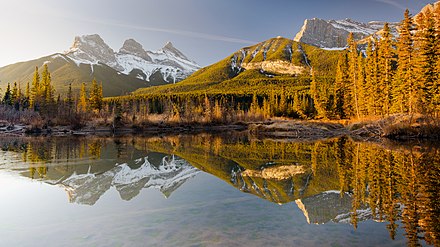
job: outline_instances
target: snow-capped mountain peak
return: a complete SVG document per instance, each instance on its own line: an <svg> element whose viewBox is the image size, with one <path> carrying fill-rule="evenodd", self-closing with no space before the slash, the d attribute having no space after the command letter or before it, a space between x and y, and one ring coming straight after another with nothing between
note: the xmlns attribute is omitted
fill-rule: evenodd
<svg viewBox="0 0 440 247"><path fill-rule="evenodd" d="M151 57L148 55L147 51L145 51L142 45L133 39L127 39L122 46L119 51L119 54L130 54L144 59L147 61L152 61Z"/></svg>
<svg viewBox="0 0 440 247"><path fill-rule="evenodd" d="M161 50L162 51L165 53L170 53L177 57L187 60L189 60L183 53L176 48L174 46L170 41L168 41Z"/></svg>
<svg viewBox="0 0 440 247"><path fill-rule="evenodd" d="M72 46L65 54L79 66L81 64L90 64L88 65L104 64L114 69L123 74L130 75L146 81L160 83L174 83L184 79L200 68L198 64L188 58L170 42L167 42L163 48L155 52L145 50L141 44L133 39L127 39L117 53L105 43L103 39L97 34L76 37Z"/></svg>
<svg viewBox="0 0 440 247"><path fill-rule="evenodd" d="M65 54L79 65L80 63L87 64L95 64L102 63L114 68L121 69L118 65L116 61L115 53L112 48L111 49L97 33L92 35L76 36L73 44L69 50Z"/></svg>
<svg viewBox="0 0 440 247"><path fill-rule="evenodd" d="M55 183L65 189L68 194L70 202L74 202L79 204L94 205L104 193L113 187L118 191L122 199L126 200L130 200L139 194L142 189L147 188L155 188L162 192L166 199L177 189L188 180L197 175L200 171L192 166L184 160L175 156L164 156L160 164L151 164L147 157L135 161L140 167L136 168L132 168L127 164L117 164L114 168L103 173L95 174L91 173L83 174L74 174L62 180Z"/></svg>

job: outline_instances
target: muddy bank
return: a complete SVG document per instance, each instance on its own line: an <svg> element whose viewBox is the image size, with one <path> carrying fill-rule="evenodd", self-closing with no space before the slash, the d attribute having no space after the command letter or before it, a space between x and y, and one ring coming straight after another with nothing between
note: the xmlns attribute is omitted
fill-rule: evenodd
<svg viewBox="0 0 440 247"><path fill-rule="evenodd" d="M331 138L343 136L350 134L348 130L344 125L337 123L331 123L312 121L292 121L288 120L286 121L275 121L277 122L251 124L249 127L249 130L251 134L261 138L276 138L299 139L303 139L314 140Z"/></svg>
<svg viewBox="0 0 440 247"><path fill-rule="evenodd" d="M248 127L252 134L258 137L300 139L307 139L311 140L324 139L345 136L349 136L353 139L361 141L377 141L383 139L388 139L398 141L423 140L440 140L440 119L431 118L421 115L393 115L382 119L338 122L339 121L303 121L295 120L277 121L265 123L252 124Z"/></svg>
<svg viewBox="0 0 440 247"><path fill-rule="evenodd" d="M125 126L114 128L110 126L88 126L78 129L72 129L67 126L57 126L41 128L33 128L32 126L20 125L9 125L0 127L0 136L105 136L133 134L161 134L184 133L216 132L239 131L244 131L248 129L248 125L244 123L235 123L237 124L225 125L169 125L165 124L159 125L152 125L147 127Z"/></svg>
<svg viewBox="0 0 440 247"><path fill-rule="evenodd" d="M353 140L368 141L377 141L381 139L389 139L398 141L419 140L417 139L430 140L440 140L440 121L431 119L421 116L395 115L383 119L346 122L331 121L299 120L278 120L249 123L237 123L224 125L206 124L168 124L164 123L158 124L151 124L140 126L122 126L118 127L106 126L87 126L80 129L71 129L67 126L57 126L41 128L32 128L32 126L4 124L0 125L0 136L48 135L49 136L61 136L76 135L81 136L94 135L103 136L133 134L163 134L198 133L203 132L220 133L230 131L244 131L248 130L251 135L257 138L292 139L303 140L315 140L332 138L344 136L350 136Z"/></svg>

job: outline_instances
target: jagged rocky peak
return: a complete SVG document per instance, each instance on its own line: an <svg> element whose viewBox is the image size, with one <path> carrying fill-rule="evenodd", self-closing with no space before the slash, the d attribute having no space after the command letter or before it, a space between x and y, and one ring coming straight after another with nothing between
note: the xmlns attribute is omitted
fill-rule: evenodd
<svg viewBox="0 0 440 247"><path fill-rule="evenodd" d="M367 37L380 32L385 22L375 21L364 23L349 19L339 20L329 20L329 21L316 18L305 20L304 24L301 29L296 35L294 39L296 41L301 42L323 48L333 49L336 48L343 48L347 45L346 41L350 32L353 33L355 40L361 40ZM395 35L397 23L390 23L389 25L394 36Z"/></svg>
<svg viewBox="0 0 440 247"><path fill-rule="evenodd" d="M78 65L82 64L91 65L93 74L93 66L97 64L106 65L123 74L128 75L147 81L153 81L157 83L174 83L184 79L200 68L198 64L189 59L169 42L161 49L156 52L145 50L141 44L133 39L126 40L123 45L117 53L105 43L98 34L80 36L76 37L73 46L64 54Z"/></svg>
<svg viewBox="0 0 440 247"><path fill-rule="evenodd" d="M148 61L152 61L151 57L148 54L146 50L144 50L143 46L135 40L133 39L127 39L122 46L119 51L120 54L128 54L137 56L142 58Z"/></svg>
<svg viewBox="0 0 440 247"><path fill-rule="evenodd" d="M170 53L176 56L177 57L187 60L189 60L181 51L174 47L174 45L169 41L168 41L161 50L166 53Z"/></svg>
<svg viewBox="0 0 440 247"><path fill-rule="evenodd" d="M294 39L295 41L313 45L323 48L345 47L347 39L349 32L345 30L335 28L330 22L316 18L311 19L306 19L300 31L296 35Z"/></svg>
<svg viewBox="0 0 440 247"><path fill-rule="evenodd" d="M115 54L112 48L106 44L102 38L97 34L90 35L76 36L74 42L72 46L66 53L69 57L79 64L80 63L90 64L91 63L97 63L99 62L107 65L111 67L117 67L117 64Z"/></svg>

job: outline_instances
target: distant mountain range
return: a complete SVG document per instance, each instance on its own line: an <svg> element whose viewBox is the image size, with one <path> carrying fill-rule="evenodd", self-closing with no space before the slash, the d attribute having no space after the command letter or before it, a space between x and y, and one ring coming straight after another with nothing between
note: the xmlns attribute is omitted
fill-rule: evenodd
<svg viewBox="0 0 440 247"><path fill-rule="evenodd" d="M114 52L98 34L76 37L72 46L67 52L59 53L33 60L10 65L0 68L0 87L4 87L7 83L19 82L24 89L26 83L31 80L36 66L41 67L47 64L51 73L53 83L58 92L65 93L70 83L75 88L79 88L82 82L90 82L95 78L103 83L104 96L115 96L128 93L142 87L174 83L182 80L200 68L198 64L189 59L170 42L166 43L164 47L155 52L144 50L141 44L132 39L126 40L118 53Z"/></svg>
<svg viewBox="0 0 440 247"><path fill-rule="evenodd" d="M249 47L244 47L226 58L214 64L201 69L199 65L186 56L169 42L157 51L145 50L140 43L132 39L127 39L117 53L106 44L98 34L76 37L72 46L68 51L29 61L10 65L0 68L0 87L5 87L6 83L19 82L24 89L24 84L32 79L32 75L36 66L48 65L51 72L54 85L58 92L66 92L69 84L78 89L82 82L89 82L94 78L102 82L105 96L116 96L126 94L141 88L159 85L172 84L186 79L184 82L155 89L141 89L136 93L166 93L196 91L204 90L208 92L244 90L244 94L256 92L242 81L259 80L266 79L271 80L277 76L295 76L302 73L309 74L312 66L319 75L332 75L337 59L337 51L331 50L344 50L349 32L353 33L356 40L363 44L374 35L380 35L385 22L379 21L373 21L366 23L358 22L350 19L338 20L325 20L314 18L305 20L304 24L293 40L280 37L268 40ZM398 23L389 23L393 36L398 37L397 29ZM433 8L434 4L429 4L422 9L421 14Z"/></svg>
<svg viewBox="0 0 440 247"><path fill-rule="evenodd" d="M353 33L355 40L361 40L381 32L385 23L381 21L373 21L366 23L358 22L350 19L340 20L332 20L328 21L316 18L311 19L306 19L300 31L296 35L294 39L296 41L316 46L325 49L344 49L347 44L346 40L350 32ZM391 30L393 36L398 36L397 27L398 23L389 23Z"/></svg>
<svg viewBox="0 0 440 247"><path fill-rule="evenodd" d="M326 20L315 18L311 19L306 19L300 31L296 35L294 39L295 41L304 43L325 49L344 49L347 44L346 40L350 32L354 33L354 38L362 43L366 43L371 36L380 36L381 32L382 32L385 21L371 21L367 23L358 22L350 19L338 20ZM391 34L396 38L398 35L398 22L388 22L389 26L391 30ZM440 3L439 1L435 3L426 5L420 12L414 15L414 20L417 20L416 16L421 13L425 13L428 9L432 11L435 5ZM402 14L402 20L403 18L403 12Z"/></svg>
<svg viewBox="0 0 440 247"><path fill-rule="evenodd" d="M147 188L155 188L161 191L165 197L169 197L173 192L189 179L197 175L200 171L189 164L185 160L172 156L164 156L160 164L152 164L147 157L134 161L141 166L133 170L128 164L117 165L112 169L100 174L93 173L77 174L75 173L68 177L54 183L64 188L68 194L70 202L75 203L89 205L94 205L104 193L112 187L116 188L123 200L130 200L139 194L142 189Z"/></svg>
<svg viewBox="0 0 440 247"><path fill-rule="evenodd" d="M229 56L218 62L199 70L183 81L179 83L162 87L146 88L135 91L135 94L151 94L160 95L187 92L217 94L238 94L236 93L251 95L265 89L266 84L271 86L273 90L281 90L282 85L296 85L301 86L299 77L297 75L303 74L310 75L312 66L316 75L333 75L336 68L339 51L325 50L317 47L281 37L278 37L264 41L253 46L243 47Z"/></svg>

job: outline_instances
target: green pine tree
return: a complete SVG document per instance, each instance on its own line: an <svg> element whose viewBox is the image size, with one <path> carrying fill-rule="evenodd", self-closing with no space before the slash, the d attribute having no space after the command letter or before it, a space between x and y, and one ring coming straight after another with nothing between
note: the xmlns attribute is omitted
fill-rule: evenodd
<svg viewBox="0 0 440 247"><path fill-rule="evenodd" d="M351 109L346 96L347 92L348 78L349 78L348 71L348 61L347 54L345 53L340 56L338 61L335 80L334 93L335 96L334 105L335 116L341 119L347 118Z"/></svg>
<svg viewBox="0 0 440 247"><path fill-rule="evenodd" d="M346 96L346 105L351 107L345 109L348 116L355 116L360 119L359 101L359 97L358 78L358 57L357 44L354 39L353 34L354 33L350 33L347 40L349 54L348 52L348 62L349 68L348 66L349 72L348 84L346 87L345 98Z"/></svg>
<svg viewBox="0 0 440 247"><path fill-rule="evenodd" d="M379 83L380 101L382 108L381 115L388 115L390 112L392 96L392 86L391 84L393 76L393 62L394 56L393 43L392 36L390 32L389 24L385 23L383 28L382 37L378 45L379 65L380 77Z"/></svg>
<svg viewBox="0 0 440 247"><path fill-rule="evenodd" d="M100 111L102 108L102 101L103 103L102 94L102 87L98 85L96 79L93 79L92 84L90 91L89 101L90 107L93 111L94 110Z"/></svg>
<svg viewBox="0 0 440 247"><path fill-rule="evenodd" d="M30 98L30 107L33 109L38 111L40 107L41 97L40 79L40 75L37 67L36 66L33 78L32 83Z"/></svg>
<svg viewBox="0 0 440 247"><path fill-rule="evenodd" d="M416 75L418 75L418 79L421 90L421 112L432 114L439 110L440 102L436 101L436 97L439 93L439 89L437 67L439 57L438 50L438 39L436 32L436 23L432 13L429 9L425 13L425 15L421 14L418 21L422 21L418 25L418 32L416 46L418 59L417 64Z"/></svg>
<svg viewBox="0 0 440 247"><path fill-rule="evenodd" d="M392 95L393 101L392 112L405 113L407 112L414 113L416 108L418 93L419 92L414 75L414 63L413 50L414 40L412 32L414 28L412 18L408 10L405 10L404 19L400 24L399 29L399 34L397 46L397 52L398 58L396 75L393 81L393 90Z"/></svg>
<svg viewBox="0 0 440 247"><path fill-rule="evenodd" d="M12 93L10 87L10 83L8 83L4 96L3 97L3 101L2 99L3 104L8 105L12 105Z"/></svg>

